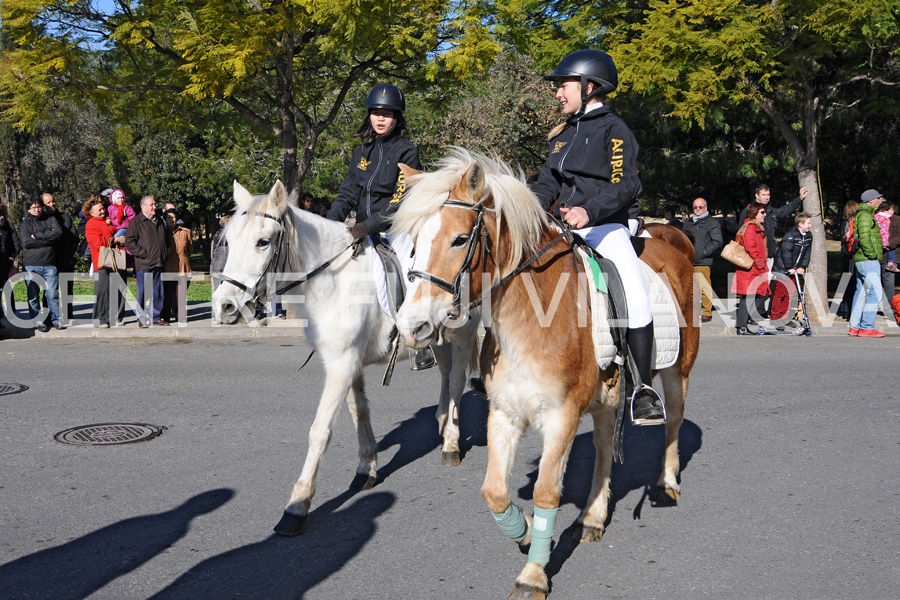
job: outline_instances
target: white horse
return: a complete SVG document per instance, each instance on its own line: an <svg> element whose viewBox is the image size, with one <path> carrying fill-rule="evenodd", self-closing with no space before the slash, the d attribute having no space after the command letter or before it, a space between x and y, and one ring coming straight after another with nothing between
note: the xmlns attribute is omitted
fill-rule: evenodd
<svg viewBox="0 0 900 600"><path fill-rule="evenodd" d="M367 243L355 258L351 238L346 226L290 205L284 185L278 180L267 195L253 196L236 181L234 185L235 214L225 228L229 252L222 276L223 282L212 296L213 318L228 325L237 322L242 313L250 321L258 301L266 299L266 279L275 274L280 285L301 282L285 292L285 302L296 306L301 317L306 320L305 335L323 362L327 377L310 432L306 459L276 532L283 535L301 534L315 490L315 478L342 403L346 402L356 427L359 444L359 465L351 489L368 490L377 483L377 446L370 421L368 401L364 391L363 366L388 359L395 321L382 310L376 298L373 262L380 259ZM449 334L445 342L434 347L442 378L440 399L436 415L442 438L442 465L456 465L460 462L458 409L477 335L477 323L473 322Z"/></svg>

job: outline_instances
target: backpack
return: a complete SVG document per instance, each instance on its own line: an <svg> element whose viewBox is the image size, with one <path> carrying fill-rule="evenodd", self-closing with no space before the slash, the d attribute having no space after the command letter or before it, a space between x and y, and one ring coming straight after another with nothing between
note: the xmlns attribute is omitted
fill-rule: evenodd
<svg viewBox="0 0 900 600"><path fill-rule="evenodd" d="M846 223L846 230L842 232L841 245L841 255L847 257L852 257L859 249L859 242L855 235L854 228L854 224L855 216L859 214L858 210Z"/></svg>

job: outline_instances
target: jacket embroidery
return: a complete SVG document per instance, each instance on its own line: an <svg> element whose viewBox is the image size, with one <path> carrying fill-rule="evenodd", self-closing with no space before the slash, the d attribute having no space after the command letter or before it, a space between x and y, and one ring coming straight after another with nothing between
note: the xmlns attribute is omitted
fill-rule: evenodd
<svg viewBox="0 0 900 600"><path fill-rule="evenodd" d="M389 203L394 204L399 203L406 189L406 185L405 178L403 171L401 170L398 175L396 189Z"/></svg>
<svg viewBox="0 0 900 600"><path fill-rule="evenodd" d="M366 171L370 163L371 162L364 157L360 157L360 162L357 166L357 168L363 171Z"/></svg>
<svg viewBox="0 0 900 600"><path fill-rule="evenodd" d="M561 151L563 147L568 143L566 142L556 142L556 143L553 150L550 154L555 154Z"/></svg>
<svg viewBox="0 0 900 600"><path fill-rule="evenodd" d="M610 179L611 183L618 183L624 173L623 169L624 161L624 154L623 152L624 140L613 138L612 140L612 159L610 163L612 168L611 177Z"/></svg>

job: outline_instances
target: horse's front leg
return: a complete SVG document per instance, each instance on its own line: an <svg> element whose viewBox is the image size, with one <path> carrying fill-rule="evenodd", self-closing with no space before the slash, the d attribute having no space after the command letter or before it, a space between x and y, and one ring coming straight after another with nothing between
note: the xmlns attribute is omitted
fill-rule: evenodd
<svg viewBox="0 0 900 600"><path fill-rule="evenodd" d="M537 600L545 598L549 591L549 582L544 568L549 561L553 533L561 495L562 482L568 457L577 431L580 414L575 402L570 401L557 408L545 408L540 416L543 435L543 449L534 490L534 515L531 527L531 539L527 563L517 578L510 600Z"/></svg>
<svg viewBox="0 0 900 600"><path fill-rule="evenodd" d="M372 429L368 401L364 389L364 380L361 372L355 379L347 399L347 404L357 431L359 447L359 462L356 475L350 486L351 490L369 490L377 484L377 443Z"/></svg>
<svg viewBox="0 0 900 600"><path fill-rule="evenodd" d="M315 479L323 455L329 443L335 420L357 374L353 371L352 367L346 365L359 364L359 360L353 361L352 358L342 357L344 359L326 361L326 383L318 405L315 419L310 429L308 441L308 451L300 477L294 485L291 496L281 519L273 530L280 535L292 536L301 533L307 519L312 498L315 492Z"/></svg>
<svg viewBox="0 0 900 600"><path fill-rule="evenodd" d="M530 542L530 517L526 517L518 506L511 501L508 484L508 480L518 446L525 429L524 422L492 406L489 412L487 428L488 448L488 463L484 482L482 488L482 495L503 533L522 547L527 547Z"/></svg>
<svg viewBox="0 0 900 600"><path fill-rule="evenodd" d="M463 328L456 331L450 341L433 347L441 373L441 394L436 413L438 430L442 437L441 465L446 466L458 466L461 461L459 442L460 435L459 422L459 413L462 395L464 393L467 370L474 351L474 345L478 321L472 321Z"/></svg>
<svg viewBox="0 0 900 600"><path fill-rule="evenodd" d="M655 497L656 502L669 503L677 502L680 498L680 486L677 480L680 468L680 460L678 446L680 428L683 422L685 400L688 388L689 378L681 373L680 365L676 364L660 372L664 391L667 416L665 447L662 464L662 472L657 482Z"/></svg>

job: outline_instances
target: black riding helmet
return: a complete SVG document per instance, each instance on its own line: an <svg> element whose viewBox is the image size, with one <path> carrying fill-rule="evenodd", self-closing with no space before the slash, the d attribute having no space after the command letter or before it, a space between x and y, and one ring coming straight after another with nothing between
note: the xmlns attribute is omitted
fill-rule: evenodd
<svg viewBox="0 0 900 600"><path fill-rule="evenodd" d="M554 81L571 78L577 78L581 80L582 92L582 110L589 99L595 96L604 96L616 89L618 83L617 70L613 60L607 53L598 50L582 49L571 53L565 57L551 74L544 77L545 80ZM584 93L588 81L595 83L595 89L589 96Z"/></svg>
<svg viewBox="0 0 900 600"><path fill-rule="evenodd" d="M378 84L372 88L367 97L366 103L366 107L368 111L376 109L387 109L403 113L405 110L405 99L400 89L396 86L392 84Z"/></svg>

